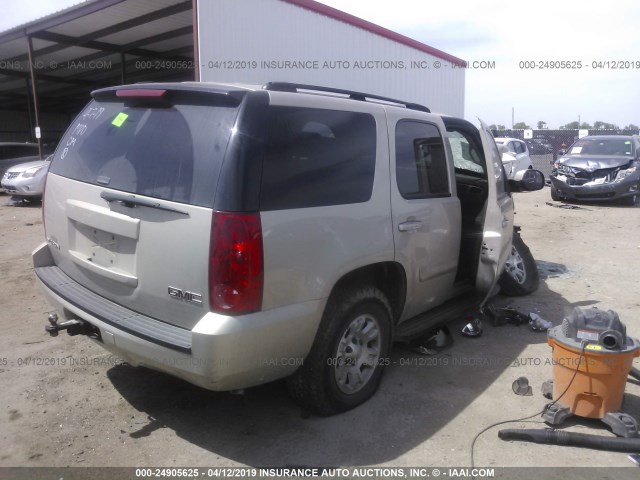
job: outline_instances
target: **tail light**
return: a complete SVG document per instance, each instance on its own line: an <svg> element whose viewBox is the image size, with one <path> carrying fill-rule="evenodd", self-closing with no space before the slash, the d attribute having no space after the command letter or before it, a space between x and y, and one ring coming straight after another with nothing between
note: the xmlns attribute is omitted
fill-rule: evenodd
<svg viewBox="0 0 640 480"><path fill-rule="evenodd" d="M259 213L238 213L214 212L212 220L209 265L209 294L211 311L227 314L244 314L260 310L262 304L263 284L264 278L262 232Z"/></svg>

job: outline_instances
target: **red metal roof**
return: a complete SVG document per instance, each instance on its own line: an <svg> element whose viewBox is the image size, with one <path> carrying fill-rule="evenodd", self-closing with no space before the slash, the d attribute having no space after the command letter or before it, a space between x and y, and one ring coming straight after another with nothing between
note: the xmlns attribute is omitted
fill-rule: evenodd
<svg viewBox="0 0 640 480"><path fill-rule="evenodd" d="M356 27L367 31L426 53L448 61L459 66L465 66L466 62L459 58L410 38L387 29L373 23L313 0L280 0L335 19Z"/></svg>

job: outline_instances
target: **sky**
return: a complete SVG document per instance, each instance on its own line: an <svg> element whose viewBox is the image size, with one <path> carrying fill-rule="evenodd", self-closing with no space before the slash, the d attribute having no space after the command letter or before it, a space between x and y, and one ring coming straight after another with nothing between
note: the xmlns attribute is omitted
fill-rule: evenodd
<svg viewBox="0 0 640 480"><path fill-rule="evenodd" d="M382 26L468 61L496 62L494 68L466 70L465 116L470 119L480 117L490 124L511 126L513 109L515 122L524 122L535 128L538 121L544 121L550 129L578 120L592 124L598 120L619 125L640 124L640 3L636 0L540 0L524 2L511 0L494 0L487 2L468 0L447 0L443 2L415 0L321 0L321 2ZM81 2L77 0L21 0L3 3L3 14L0 18L0 32ZM550 62L566 61L582 68L550 69Z"/></svg>
<svg viewBox="0 0 640 480"><path fill-rule="evenodd" d="M592 124L598 120L616 124L623 127L631 123L640 126L640 3L636 0L564 0L538 0L534 1L494 0L487 2L468 0L447 0L443 2L416 0L321 0L321 2L382 26L466 60L495 61L495 69L466 70L465 114L467 118L480 117L488 123L511 126L513 107L515 122L522 121L535 128L538 121L545 121L550 129L578 120ZM520 68L520 62L534 62L536 67L545 66L544 61L582 61L582 68L558 70L546 68ZM594 68L594 62L608 62L610 68ZM614 66L634 66L628 69L613 69L613 62L619 62Z"/></svg>

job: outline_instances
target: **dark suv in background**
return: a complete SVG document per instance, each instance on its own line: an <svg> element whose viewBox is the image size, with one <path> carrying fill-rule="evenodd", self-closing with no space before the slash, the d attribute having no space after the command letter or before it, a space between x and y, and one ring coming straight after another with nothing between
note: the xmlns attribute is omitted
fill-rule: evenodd
<svg viewBox="0 0 640 480"><path fill-rule="evenodd" d="M575 142L568 150L560 152L562 156L554 163L551 178L551 196L553 200L561 200L610 201L619 199L632 207L637 202L640 186L640 137L636 135L632 136L622 136L604 135L602 136L587 136Z"/></svg>

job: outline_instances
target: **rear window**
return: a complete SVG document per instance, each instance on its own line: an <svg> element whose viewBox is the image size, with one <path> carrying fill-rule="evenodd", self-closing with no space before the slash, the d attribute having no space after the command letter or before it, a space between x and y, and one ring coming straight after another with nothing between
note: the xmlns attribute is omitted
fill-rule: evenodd
<svg viewBox="0 0 640 480"><path fill-rule="evenodd" d="M237 113L237 106L230 106L228 101L218 105L215 100L209 100L206 106L191 103L153 106L131 105L118 101L92 101L74 121L59 144L50 169L52 173L76 180L113 189L183 203L211 207L221 166Z"/></svg>

